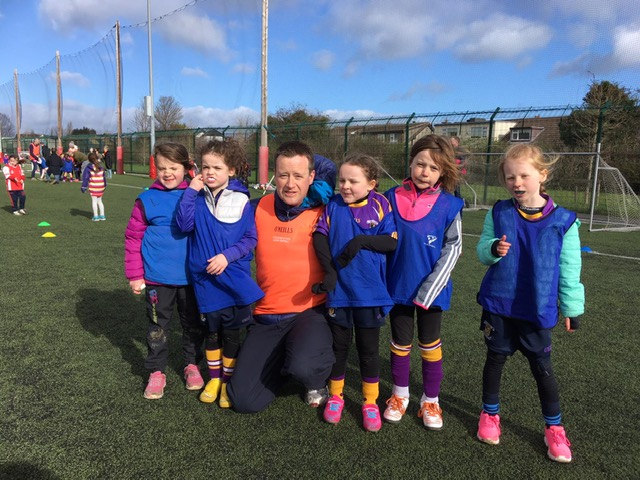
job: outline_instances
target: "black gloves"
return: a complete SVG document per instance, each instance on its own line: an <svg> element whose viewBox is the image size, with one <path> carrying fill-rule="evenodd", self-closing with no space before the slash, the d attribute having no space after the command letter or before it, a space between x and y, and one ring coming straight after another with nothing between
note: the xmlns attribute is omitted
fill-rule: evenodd
<svg viewBox="0 0 640 480"><path fill-rule="evenodd" d="M337 275L336 271L332 269L331 271L326 273L322 282L312 285L312 292L315 294L321 294L328 293L335 289L337 281Z"/></svg>
<svg viewBox="0 0 640 480"><path fill-rule="evenodd" d="M312 292L315 294L320 294L327 293L335 289L337 281L337 274L332 262L332 258L330 250L329 241L326 235L317 232L312 235L314 249L319 262L325 272L325 276L322 282L312 285Z"/></svg>
<svg viewBox="0 0 640 480"><path fill-rule="evenodd" d="M358 235L351 240L340 255L336 259L336 263L342 268L346 267L362 248L368 250L380 253L385 253L395 251L397 244L397 239L390 235L366 235Z"/></svg>
<svg viewBox="0 0 640 480"><path fill-rule="evenodd" d="M357 254L363 246L363 239L367 237L364 235L359 235L351 239L343 251L336 259L336 263L342 268L346 267Z"/></svg>
<svg viewBox="0 0 640 480"><path fill-rule="evenodd" d="M579 316L577 317L571 317L569 318L570 324L570 329L573 330L577 330L580 326L580 321L581 317Z"/></svg>

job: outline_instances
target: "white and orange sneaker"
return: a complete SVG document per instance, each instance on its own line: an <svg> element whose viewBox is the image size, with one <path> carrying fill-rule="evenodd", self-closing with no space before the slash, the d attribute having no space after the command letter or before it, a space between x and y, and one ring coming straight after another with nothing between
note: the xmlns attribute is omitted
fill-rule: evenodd
<svg viewBox="0 0 640 480"><path fill-rule="evenodd" d="M442 409L440 407L438 403L433 402L429 402L423 401L417 416L422 418L425 428L432 430L438 430L442 429L443 425Z"/></svg>
<svg viewBox="0 0 640 480"><path fill-rule="evenodd" d="M383 416L384 420L390 423L394 424L399 423L406 412L407 407L409 403L409 397L404 397L397 395L393 394L386 402L387 406L384 412Z"/></svg>

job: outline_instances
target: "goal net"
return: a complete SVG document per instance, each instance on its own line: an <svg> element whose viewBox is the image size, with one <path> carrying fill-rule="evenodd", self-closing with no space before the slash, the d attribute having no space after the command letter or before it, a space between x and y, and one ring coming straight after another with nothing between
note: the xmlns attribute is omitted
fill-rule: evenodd
<svg viewBox="0 0 640 480"><path fill-rule="evenodd" d="M600 157L597 166L597 182L592 201L589 231L625 231L640 230L640 200L624 177L618 169L609 165Z"/></svg>

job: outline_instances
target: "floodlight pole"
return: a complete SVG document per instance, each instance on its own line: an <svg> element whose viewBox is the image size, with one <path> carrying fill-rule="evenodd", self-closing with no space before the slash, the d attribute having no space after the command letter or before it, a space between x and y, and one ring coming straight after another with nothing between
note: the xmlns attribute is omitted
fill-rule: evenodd
<svg viewBox="0 0 640 480"><path fill-rule="evenodd" d="M151 11L150 0L147 0L148 42L148 51L149 73L149 93L151 106L150 113L150 154L151 162L153 161L152 157L155 140L155 121L154 104L153 81L152 47L151 18Z"/></svg>

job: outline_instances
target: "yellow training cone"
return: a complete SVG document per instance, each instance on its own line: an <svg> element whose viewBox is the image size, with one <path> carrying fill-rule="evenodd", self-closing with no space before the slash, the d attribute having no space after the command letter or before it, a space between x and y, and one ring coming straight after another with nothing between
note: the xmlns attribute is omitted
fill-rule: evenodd
<svg viewBox="0 0 640 480"><path fill-rule="evenodd" d="M51 232L47 232L41 236L43 237L41 238L53 238L57 236L53 233Z"/></svg>

